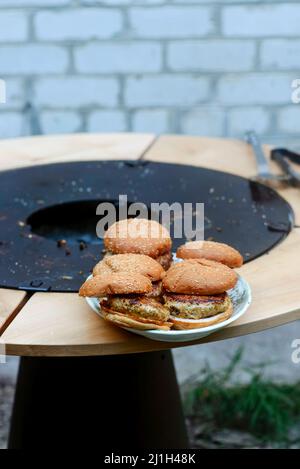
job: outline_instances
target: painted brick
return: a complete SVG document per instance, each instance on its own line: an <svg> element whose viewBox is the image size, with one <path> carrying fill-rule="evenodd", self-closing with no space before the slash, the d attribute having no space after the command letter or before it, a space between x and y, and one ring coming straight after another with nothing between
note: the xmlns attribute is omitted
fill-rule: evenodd
<svg viewBox="0 0 300 469"><path fill-rule="evenodd" d="M24 105L25 103L24 88L22 80L16 79L10 79L12 78L5 80L6 84L6 97L5 110L8 109L21 109ZM0 106L0 111L2 111L4 106L0 105ZM1 115L0 118L2 118Z"/></svg>
<svg viewBox="0 0 300 469"><path fill-rule="evenodd" d="M255 37L264 36L299 36L300 10L300 5L293 4L267 5L243 6L232 6L224 7L221 16L223 35L230 36L251 36Z"/></svg>
<svg viewBox="0 0 300 469"><path fill-rule="evenodd" d="M283 74L268 74L246 74L238 76L231 75L221 77L217 89L219 102L226 105L269 104L282 104L290 102L291 98L291 82L294 77Z"/></svg>
<svg viewBox="0 0 300 469"><path fill-rule="evenodd" d="M126 123L126 116L124 112L117 110L113 111L95 111L91 113L88 119L87 127L89 132L120 132L128 130Z"/></svg>
<svg viewBox="0 0 300 469"><path fill-rule="evenodd" d="M200 109L196 109L189 112L184 115L181 121L181 126L183 133L187 134L203 136L219 136L219 137L223 135L224 121L224 113L222 109L207 106Z"/></svg>
<svg viewBox="0 0 300 469"><path fill-rule="evenodd" d="M99 39L111 37L122 30L122 17L119 11L107 9L102 9L89 8L85 9L76 9L60 11L42 11L35 16L35 29L37 38L41 40L85 40L95 38Z"/></svg>
<svg viewBox="0 0 300 469"><path fill-rule="evenodd" d="M2 11L0 14L0 41L2 42L19 41L26 40L28 36L28 23L26 14L20 11Z"/></svg>
<svg viewBox="0 0 300 469"><path fill-rule="evenodd" d="M299 68L300 46L300 40L292 39L294 40L282 39L275 39L273 40L266 40L262 43L261 47L260 56L261 64L263 68L276 69L295 69ZM300 27L299 29L299 35L300 33Z"/></svg>
<svg viewBox="0 0 300 469"><path fill-rule="evenodd" d="M81 0L81 3L85 5L100 5L117 6L130 5L134 4L153 5L161 4L165 3L165 0Z"/></svg>
<svg viewBox="0 0 300 469"><path fill-rule="evenodd" d="M200 41L175 41L170 44L168 48L168 64L171 69L177 71L195 71L199 70L208 71L242 71L251 70L254 64L256 48L253 41L239 40L232 41L216 40L204 40Z"/></svg>
<svg viewBox="0 0 300 469"><path fill-rule="evenodd" d="M21 114L16 112L1 112L0 125L0 134L1 138L10 138L17 137L21 136L24 128L24 123L23 118ZM1 110L1 105L0 108Z"/></svg>
<svg viewBox="0 0 300 469"><path fill-rule="evenodd" d="M154 43L144 43L122 42L123 43L100 44L91 43L78 48L75 52L75 64L77 71L85 73L132 73L155 72L160 71L162 64L162 58L161 45Z"/></svg>
<svg viewBox="0 0 300 469"><path fill-rule="evenodd" d="M209 94L209 83L207 79L202 77L197 78L186 76L159 75L151 77L147 76L141 77L132 77L127 80L125 92L125 100L127 105L131 107L156 106L188 106L200 103L207 99Z"/></svg>
<svg viewBox="0 0 300 469"><path fill-rule="evenodd" d="M163 110L140 110L134 113L132 125L133 131L138 132L152 132L157 134L164 133L168 132L169 128L169 116L167 111Z"/></svg>
<svg viewBox="0 0 300 469"><path fill-rule="evenodd" d="M228 129L229 135L235 136L237 135L239 136L243 134L248 130L254 130L259 133L265 133L268 131L270 124L270 117L268 112L264 108L260 107L248 107L244 108L239 108L228 111Z"/></svg>
<svg viewBox="0 0 300 469"><path fill-rule="evenodd" d="M61 73L66 71L69 61L68 53L64 48L50 45L43 45L29 44L31 45L5 46L0 47L0 74L36 74Z"/></svg>
<svg viewBox="0 0 300 469"><path fill-rule="evenodd" d="M118 102L119 87L117 80L110 78L94 78L67 77L65 78L50 78L39 80L35 86L36 102L42 106L48 106L54 108L77 108L82 107L87 108L90 106L99 105L109 107L114 107Z"/></svg>
<svg viewBox="0 0 300 469"><path fill-rule="evenodd" d="M133 34L138 37L159 38L200 37L208 35L215 30L211 9L207 7L182 6L182 7L163 6L156 8L132 8L129 12L129 19Z"/></svg>
<svg viewBox="0 0 300 469"><path fill-rule="evenodd" d="M300 105L293 105L284 108L278 111L278 127L281 132L288 133L292 133L299 134L300 130Z"/></svg>
<svg viewBox="0 0 300 469"><path fill-rule="evenodd" d="M63 6L71 4L73 0L1 0L0 4L0 8L3 7L12 7L19 6L32 7L36 6L37 7L58 6Z"/></svg>
<svg viewBox="0 0 300 469"><path fill-rule="evenodd" d="M70 133L80 130L81 124L81 118L79 114L75 112L67 111L46 111L41 113L41 124L43 133L47 134L51 134Z"/></svg>

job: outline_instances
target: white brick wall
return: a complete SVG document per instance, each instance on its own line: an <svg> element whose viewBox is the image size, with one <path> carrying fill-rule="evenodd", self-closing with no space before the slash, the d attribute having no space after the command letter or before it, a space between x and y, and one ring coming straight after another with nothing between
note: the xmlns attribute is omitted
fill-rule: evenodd
<svg viewBox="0 0 300 469"><path fill-rule="evenodd" d="M161 45L152 42L148 43L129 42L110 43L102 44L90 43L86 45L78 47L75 51L75 66L78 72L87 73L139 73L156 72L161 69L162 59Z"/></svg>
<svg viewBox="0 0 300 469"><path fill-rule="evenodd" d="M87 125L88 131L93 132L120 132L128 130L127 128L125 112L118 110L113 111L95 111L91 113L88 119L88 123Z"/></svg>
<svg viewBox="0 0 300 469"><path fill-rule="evenodd" d="M125 88L125 103L132 108L150 106L190 106L199 104L208 98L209 88L209 83L207 79L200 77L193 77L166 75L161 75L150 77L146 76L129 78L126 83Z"/></svg>
<svg viewBox="0 0 300 469"><path fill-rule="evenodd" d="M168 111L164 110L157 110L140 110L135 112L133 118L133 122L132 127L134 132L149 132L158 134L167 133L169 129L169 115Z"/></svg>
<svg viewBox="0 0 300 469"><path fill-rule="evenodd" d="M296 0L182 0L0 0L0 78L7 81L7 103L0 105L0 137L20 135L26 131L23 116L24 104L29 101L36 105L43 133L55 133L85 131L147 131L159 133L177 132L216 136L231 136L241 138L248 128L255 128L267 142L300 143L300 104L291 104L292 81L300 77L300 2Z"/></svg>
<svg viewBox="0 0 300 469"><path fill-rule="evenodd" d="M245 107L230 110L228 114L228 121L229 133L232 135L242 136L247 130L252 129L261 134L267 133L269 129L270 125L270 117L268 111L261 107L256 107Z"/></svg>
<svg viewBox="0 0 300 469"><path fill-rule="evenodd" d="M21 7L35 7L54 6L61 6L68 5L72 3L72 0L1 0L0 8L1 7L12 7L16 6Z"/></svg>
<svg viewBox="0 0 300 469"><path fill-rule="evenodd" d="M225 36L250 36L255 37L264 36L262 37L271 36L277 37L280 36L299 36L300 9L300 5L294 4L286 4L283 1L281 5L264 5L262 1L260 5L250 6L229 6L224 8L221 15L222 21L222 29Z"/></svg>
<svg viewBox="0 0 300 469"><path fill-rule="evenodd" d="M0 12L0 41L7 42L22 41L27 39L28 35L29 26L28 24L27 15L21 12L15 11L8 11L4 12ZM11 27L13 23L14 27Z"/></svg>
<svg viewBox="0 0 300 469"><path fill-rule="evenodd" d="M300 107L296 106L289 106L280 110L278 114L278 122L279 128L283 133L292 134L296 134L296 135L300 133Z"/></svg>
<svg viewBox="0 0 300 469"><path fill-rule="evenodd" d="M48 134L53 134L70 133L80 131L82 124L82 120L79 114L75 112L69 111L43 111L41 114L41 125L43 133Z"/></svg>
<svg viewBox="0 0 300 469"><path fill-rule="evenodd" d="M236 76L230 75L220 78L217 89L218 93L217 98L224 105L267 104L283 104L290 101L291 91L291 84L293 76L286 74L277 74L269 73L257 74L245 74Z"/></svg>
<svg viewBox="0 0 300 469"><path fill-rule="evenodd" d="M224 112L220 109L216 108L212 107L204 107L200 109L196 109L187 113L183 116L182 121L182 131L187 134L196 135L216 137L223 134L225 118Z"/></svg>
<svg viewBox="0 0 300 469"><path fill-rule="evenodd" d="M129 24L132 29L134 36L144 38L162 38L195 37L202 37L214 32L214 23L212 19L212 13L210 9L206 7L195 7L191 6L177 7L163 6L158 8L132 8L129 12Z"/></svg>
<svg viewBox="0 0 300 469"><path fill-rule="evenodd" d="M6 100L5 109L16 109L21 110L25 103L25 95L24 84L22 80L20 79L12 79L7 82L6 91ZM0 109L1 111L1 106Z"/></svg>
<svg viewBox="0 0 300 469"><path fill-rule="evenodd" d="M55 12L47 11L38 12L35 18L35 31L38 40L74 40L81 41L95 38L100 39L110 38L121 31L123 26L122 15L119 11L107 9L98 9L94 8L87 9L64 10Z"/></svg>
<svg viewBox="0 0 300 469"><path fill-rule="evenodd" d="M96 106L115 107L118 102L119 87L117 81L112 78L104 78L100 79L92 78L66 77L68 78L48 78L39 80L36 84L35 89L35 101L37 105L52 108L88 108L92 106Z"/></svg>
<svg viewBox="0 0 300 469"><path fill-rule="evenodd" d="M24 125L24 122L21 114L16 112L2 112L1 114L0 125L0 134L2 137L9 138L17 137L21 135L22 135Z"/></svg>
<svg viewBox="0 0 300 469"><path fill-rule="evenodd" d="M261 65L263 69L276 70L291 70L299 68L300 46L300 39L273 39L271 40L266 40L262 43L261 48L260 61L261 59Z"/></svg>
<svg viewBox="0 0 300 469"><path fill-rule="evenodd" d="M59 73L66 73L69 62L68 52L63 47L52 45L27 44L23 45L6 46L0 47L0 75L33 75Z"/></svg>
<svg viewBox="0 0 300 469"><path fill-rule="evenodd" d="M243 71L252 70L254 66L256 48L253 41L238 41L226 41L222 40L183 41L175 41L169 44L168 49L168 64L171 70L178 71L203 71L222 72Z"/></svg>

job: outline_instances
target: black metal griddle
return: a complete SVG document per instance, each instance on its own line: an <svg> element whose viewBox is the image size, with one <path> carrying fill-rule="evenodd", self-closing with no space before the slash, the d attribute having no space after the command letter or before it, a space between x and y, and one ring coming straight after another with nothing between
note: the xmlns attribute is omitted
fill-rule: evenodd
<svg viewBox="0 0 300 469"><path fill-rule="evenodd" d="M246 262L254 259L270 250L288 234L293 225L293 212L289 204L271 188L244 178L208 169L182 165L148 162L101 161L97 162L78 162L24 168L0 173L0 287L14 288L37 291L77 291L94 264L102 258L103 242L96 236L95 227L100 218L96 216L96 208L99 202L110 201L117 204L119 194L127 194L128 202L143 202L149 207L152 202L201 202L205 203L205 238L228 243L237 248L243 255ZM186 240L174 239L174 250ZM66 245L59 240L67 240Z"/></svg>

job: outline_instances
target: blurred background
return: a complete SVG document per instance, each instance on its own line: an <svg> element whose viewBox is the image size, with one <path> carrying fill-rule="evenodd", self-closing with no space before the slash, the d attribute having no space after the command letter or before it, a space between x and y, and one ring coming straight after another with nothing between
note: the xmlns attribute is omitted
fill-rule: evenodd
<svg viewBox="0 0 300 469"><path fill-rule="evenodd" d="M40 133L49 134L80 132L134 132L177 133L223 137L242 138L247 129L255 129L266 142L300 149L300 105L292 102L292 83L300 77L300 1L264 0L62 0L0 0L0 78L6 82L6 103L0 104L0 139ZM236 361L238 368L234 367L235 391L232 402L239 402L236 412L246 418L243 432L236 433L236 423L226 420L233 408L229 399L220 416L213 416L214 399L199 406L211 410L208 426L202 427L206 416L200 415L201 425L188 416L193 444L199 447L271 446L287 434L287 428L291 427L292 434L289 445L299 447L300 435L299 424L295 425L295 418L300 416L299 365L291 362L292 341L300 335L300 326L298 322L261 333L224 342L174 350L177 373L185 396L186 383L192 380L198 398L204 386L219 390L216 403L225 402L223 388L229 385L217 374ZM0 447L5 447L18 359L10 358L7 364L0 367ZM252 412L244 403L250 396L255 407L261 406L261 426L247 420ZM282 383L295 395L296 406L287 414L286 390ZM210 422L215 417L226 423L225 429L216 421L213 442ZM209 362L213 372L203 377L199 371ZM252 371L262 368L265 382ZM265 434L270 439L266 442L261 436ZM197 416L197 407L191 414ZM229 372L229 382L234 378Z"/></svg>
<svg viewBox="0 0 300 469"><path fill-rule="evenodd" d="M297 145L299 141L300 107L291 102L292 83L299 75L300 47L300 6L299 1L211 0L0 0L0 78L7 80L7 104L0 106L0 138L13 137L37 131L28 127L28 122L23 120L27 102L36 106L42 133L133 131L137 132L176 133L216 136L241 137L246 129L253 128L263 136L264 141L279 144Z"/></svg>

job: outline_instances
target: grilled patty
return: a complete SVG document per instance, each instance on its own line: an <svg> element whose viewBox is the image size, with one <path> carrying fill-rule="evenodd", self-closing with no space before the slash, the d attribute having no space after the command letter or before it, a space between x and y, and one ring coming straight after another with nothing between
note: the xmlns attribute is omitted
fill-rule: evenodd
<svg viewBox="0 0 300 469"><path fill-rule="evenodd" d="M153 282L152 285L152 291L148 293L145 294L146 297L151 298L156 298L159 300L162 294L162 285L161 281L157 282Z"/></svg>
<svg viewBox="0 0 300 469"><path fill-rule="evenodd" d="M188 319L200 319L213 316L219 313L226 311L232 302L226 293L215 295L202 296L198 295L178 294L167 293L163 296L165 308L167 307L171 315L177 317Z"/></svg>
<svg viewBox="0 0 300 469"><path fill-rule="evenodd" d="M167 252L155 258L156 261L160 263L162 267L166 270L171 266L172 260L172 252L170 251Z"/></svg>
<svg viewBox="0 0 300 469"><path fill-rule="evenodd" d="M113 311L135 316L139 316L143 318L158 321L167 321L170 315L168 309L163 305L153 298L143 296L129 295L124 296L120 295L113 295L115 296L110 296L106 299L101 301L101 305Z"/></svg>

